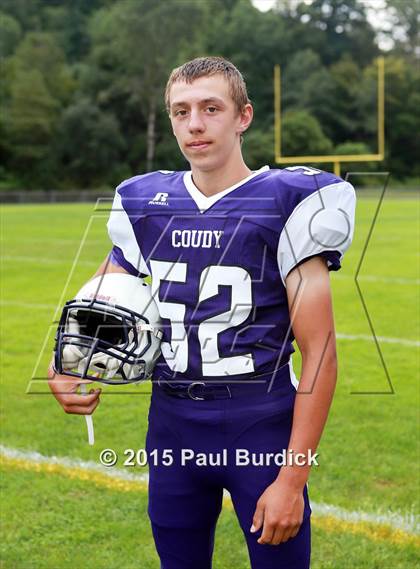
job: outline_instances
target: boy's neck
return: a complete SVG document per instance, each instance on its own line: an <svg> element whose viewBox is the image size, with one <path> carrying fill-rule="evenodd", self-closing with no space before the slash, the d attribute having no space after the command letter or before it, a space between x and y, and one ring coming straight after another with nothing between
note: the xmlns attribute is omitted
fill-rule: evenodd
<svg viewBox="0 0 420 569"><path fill-rule="evenodd" d="M241 159L236 161L234 165L228 165L226 164L218 170L204 171L192 168L192 176L195 186L207 197L214 195L238 183L252 174L252 172L246 165L241 155Z"/></svg>

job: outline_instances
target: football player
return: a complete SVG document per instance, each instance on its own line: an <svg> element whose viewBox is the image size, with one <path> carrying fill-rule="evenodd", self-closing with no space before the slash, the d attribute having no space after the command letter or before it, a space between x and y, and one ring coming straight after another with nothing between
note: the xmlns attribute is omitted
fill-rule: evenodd
<svg viewBox="0 0 420 569"><path fill-rule="evenodd" d="M252 569L307 569L310 562L310 507L306 485L312 460L288 461L282 465L271 459L280 452L307 457L316 451L328 414L337 378L337 359L329 271L340 269L343 255L352 241L354 227L355 193L351 185L338 177L309 167L250 170L242 157L241 140L252 121L253 111L242 75L231 62L219 57L202 57L188 62L171 72L164 95L173 132L191 170L179 172L159 171L133 177L118 186L107 228L114 248L97 273L120 271L152 278L152 293L163 324L162 353L153 371L153 384L146 449L161 456L168 448L173 458L171 466L154 460L149 463L149 514L157 551L164 569L207 569L211 567L215 528L222 505L223 489L228 490L245 537ZM56 393L57 400L71 413L93 412L100 397L95 393L85 400L75 393L67 396ZM302 370L298 383L292 367L293 340L302 354ZM52 390L60 375L51 380Z"/></svg>

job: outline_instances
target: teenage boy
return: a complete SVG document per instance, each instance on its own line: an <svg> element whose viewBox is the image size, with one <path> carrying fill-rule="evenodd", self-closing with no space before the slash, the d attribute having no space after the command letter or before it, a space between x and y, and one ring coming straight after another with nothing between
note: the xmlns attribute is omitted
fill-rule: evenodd
<svg viewBox="0 0 420 569"><path fill-rule="evenodd" d="M154 371L146 450L160 458L149 461L149 514L156 546L163 569L206 569L211 567L215 527L222 506L223 488L228 490L247 543L252 569L307 569L310 562L310 511L306 483L333 396L337 374L337 359L329 271L341 268L340 262L352 239L354 226L355 192L351 185L334 175L307 167L249 170L241 151L242 136L252 123L253 111L242 75L231 62L216 56L191 60L173 71L166 86L165 100L174 135L192 170L184 172L160 171L134 177L118 186L108 228L114 248L96 273L117 272L151 276L153 296L164 324L162 355ZM99 392L86 396L76 394L78 381L69 379L65 391L52 371L50 384L58 400L70 412L85 414L93 412L99 402ZM297 342L303 360L299 383L292 368L293 340Z"/></svg>

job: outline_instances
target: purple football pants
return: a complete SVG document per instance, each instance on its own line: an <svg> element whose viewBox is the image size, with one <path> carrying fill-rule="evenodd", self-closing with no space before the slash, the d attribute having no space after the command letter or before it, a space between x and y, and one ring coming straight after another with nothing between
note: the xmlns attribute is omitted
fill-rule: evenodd
<svg viewBox="0 0 420 569"><path fill-rule="evenodd" d="M296 537L276 546L256 543L263 529L251 535L250 529L257 501L264 491L277 477L280 467L274 463L261 465L243 464L255 453L256 458L287 449L291 430L295 389L287 378L282 377L282 388L268 393L247 395L245 385L239 396L231 399L205 400L179 399L164 393L160 387L154 384L149 415L149 427L146 440L146 447L149 458L149 505L148 510L157 551L161 561L161 569L211 569L216 521L221 511L224 487L230 493L235 511L246 540L252 569L308 569L310 561L310 509L306 487L304 491L305 506L303 523Z"/></svg>

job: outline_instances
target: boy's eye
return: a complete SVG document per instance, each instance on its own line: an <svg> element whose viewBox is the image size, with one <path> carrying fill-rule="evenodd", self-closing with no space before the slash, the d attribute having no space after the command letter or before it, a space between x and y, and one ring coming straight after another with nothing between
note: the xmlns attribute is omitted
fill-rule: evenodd
<svg viewBox="0 0 420 569"><path fill-rule="evenodd" d="M179 109L175 111L175 116L185 116L187 111L184 109Z"/></svg>
<svg viewBox="0 0 420 569"><path fill-rule="evenodd" d="M207 110L211 113L213 113L217 111L217 108L213 106L209 106L208 108L207 106Z"/></svg>

